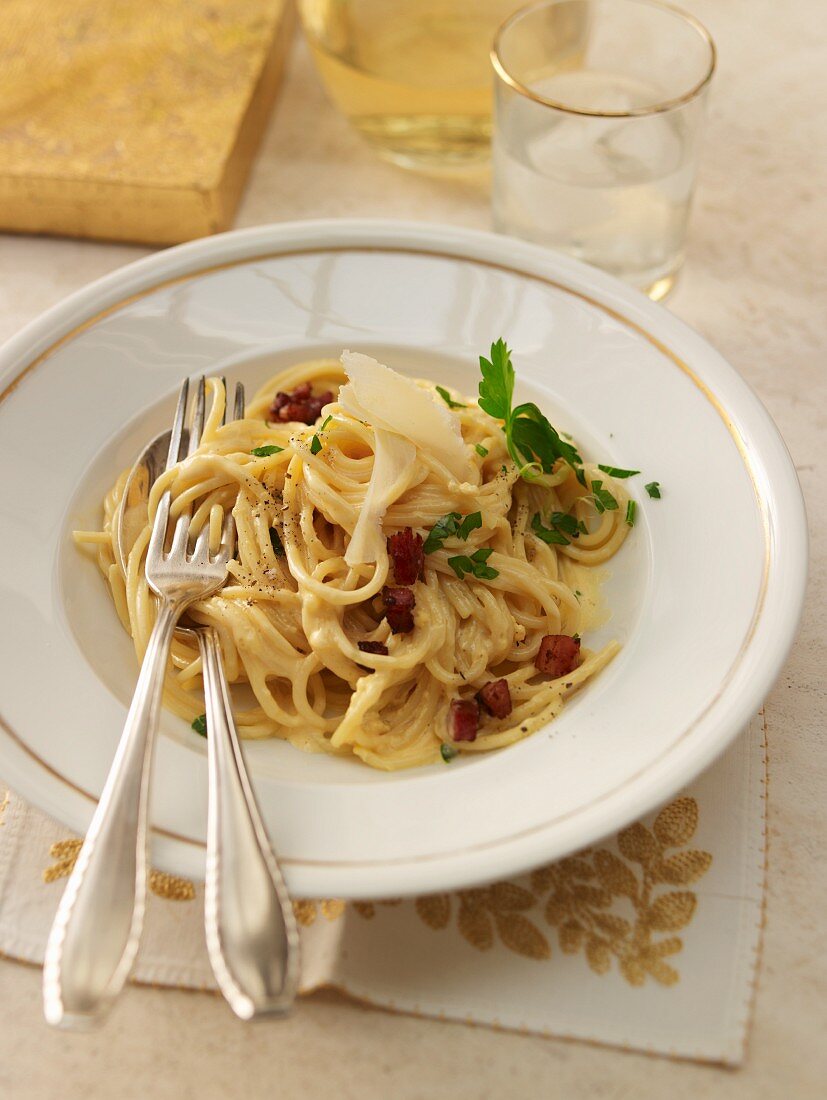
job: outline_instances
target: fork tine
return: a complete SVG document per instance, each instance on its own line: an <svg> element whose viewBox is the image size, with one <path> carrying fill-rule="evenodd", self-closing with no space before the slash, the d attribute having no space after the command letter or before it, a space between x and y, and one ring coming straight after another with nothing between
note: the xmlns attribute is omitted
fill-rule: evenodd
<svg viewBox="0 0 827 1100"><path fill-rule="evenodd" d="M170 491L166 490L163 494L159 503L153 523L152 531L147 550L147 559L159 557L163 552L169 516L171 497Z"/></svg>
<svg viewBox="0 0 827 1100"><path fill-rule="evenodd" d="M216 560L228 561L233 556L235 549L236 530L234 517L231 512L226 515L222 530L222 536L218 551L216 555Z"/></svg>
<svg viewBox="0 0 827 1100"><path fill-rule="evenodd" d="M189 391L189 380L185 379L181 388L172 431L166 466L167 470L178 462Z"/></svg>
<svg viewBox="0 0 827 1100"><path fill-rule="evenodd" d="M245 391L243 383L236 383L235 391L234 412L234 419L239 420L244 418L245 414Z"/></svg>
<svg viewBox="0 0 827 1100"><path fill-rule="evenodd" d="M225 400L224 409L222 420L222 425L226 425L227 421L228 401L228 393L227 389L226 376L221 376L221 381L224 391Z"/></svg>
<svg viewBox="0 0 827 1100"><path fill-rule="evenodd" d="M210 524L208 520L202 528L198 535L194 546L192 558L192 563L202 564L208 562L209 557Z"/></svg>
<svg viewBox="0 0 827 1100"><path fill-rule="evenodd" d="M173 539L170 549L170 556L183 554L187 547L191 517L189 509L186 509L178 518L175 524Z"/></svg>
<svg viewBox="0 0 827 1100"><path fill-rule="evenodd" d="M192 455L198 448L203 430L205 415L205 378L203 375L198 382L193 418L190 430L189 437L188 455Z"/></svg>

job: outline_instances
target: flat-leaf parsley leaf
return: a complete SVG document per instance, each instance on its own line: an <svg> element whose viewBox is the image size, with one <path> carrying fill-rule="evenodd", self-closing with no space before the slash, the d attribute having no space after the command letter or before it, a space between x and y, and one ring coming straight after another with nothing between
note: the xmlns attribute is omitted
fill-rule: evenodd
<svg viewBox="0 0 827 1100"><path fill-rule="evenodd" d="M531 526L535 535L547 544L569 545L572 538L578 538L583 531L583 525L573 516L568 513L552 512L549 518L550 527L544 527L540 513L536 513L532 519Z"/></svg>
<svg viewBox="0 0 827 1100"><path fill-rule="evenodd" d="M267 457L282 452L285 448L275 445L267 445L252 449L250 453L254 456L259 457Z"/></svg>
<svg viewBox="0 0 827 1100"><path fill-rule="evenodd" d="M192 721L191 727L195 732L204 737L207 736L206 714L201 714Z"/></svg>
<svg viewBox="0 0 827 1100"><path fill-rule="evenodd" d="M481 512L477 511L463 517L460 513L454 512L444 515L435 523L427 537L423 547L424 553L432 553L442 547L446 539L453 537L466 541L471 531L482 526Z"/></svg>
<svg viewBox="0 0 827 1100"><path fill-rule="evenodd" d="M660 482L654 481L645 485L646 491L651 498L660 499L661 497Z"/></svg>
<svg viewBox="0 0 827 1100"><path fill-rule="evenodd" d="M464 404L454 401L447 390L443 387L436 385L436 390L439 395L448 406L450 409L463 408L467 407Z"/></svg>
<svg viewBox="0 0 827 1100"><path fill-rule="evenodd" d="M606 465L598 464L598 469L611 476L620 479L626 479L639 474L640 470L628 470Z"/></svg>
<svg viewBox="0 0 827 1100"><path fill-rule="evenodd" d="M318 454L322 448L321 434L332 419L332 415L328 415L316 434L312 438L310 446L310 452L314 455Z"/></svg>
<svg viewBox="0 0 827 1100"><path fill-rule="evenodd" d="M500 339L491 345L491 361L480 356L480 364L482 379L479 385L479 407L496 419L507 420L511 413L515 374L507 345Z"/></svg>
<svg viewBox="0 0 827 1100"><path fill-rule="evenodd" d="M603 488L603 482L599 480L595 480L591 482L591 487L594 498L595 507L599 513L618 509L618 502L611 492Z"/></svg>
<svg viewBox="0 0 827 1100"><path fill-rule="evenodd" d="M472 574L475 578L489 580L495 578L499 575L499 571L487 565L487 560L493 552L493 548L480 548L471 555L459 555L448 558L448 563L459 579L463 579L464 575L468 573Z"/></svg>

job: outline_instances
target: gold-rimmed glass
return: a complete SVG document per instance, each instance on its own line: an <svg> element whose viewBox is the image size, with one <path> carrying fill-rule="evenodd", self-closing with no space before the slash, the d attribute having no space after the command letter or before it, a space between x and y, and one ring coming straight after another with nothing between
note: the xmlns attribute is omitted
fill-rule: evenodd
<svg viewBox="0 0 827 1100"><path fill-rule="evenodd" d="M492 206L496 229L561 250L618 276L658 299L670 292L684 257L684 244L697 167L699 141L707 91L715 66L715 47L707 30L692 16L659 0L542 0L512 14L496 33L491 55L495 76Z"/></svg>

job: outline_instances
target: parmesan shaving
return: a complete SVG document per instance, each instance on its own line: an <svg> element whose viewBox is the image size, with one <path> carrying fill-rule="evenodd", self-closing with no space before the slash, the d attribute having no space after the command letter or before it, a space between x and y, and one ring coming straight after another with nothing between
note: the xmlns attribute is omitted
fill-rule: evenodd
<svg viewBox="0 0 827 1100"><path fill-rule="evenodd" d="M407 440L394 433L374 427L375 444L373 470L358 519L345 554L345 562L350 566L377 561L386 548L381 523L387 509L407 486L416 453L415 447Z"/></svg>
<svg viewBox="0 0 827 1100"><path fill-rule="evenodd" d="M473 476L468 447L463 441L458 418L430 392L367 355L345 350L340 359L350 382L340 389L339 402L349 414L365 420L373 426L404 437L425 453L440 461L458 482L468 482Z"/></svg>

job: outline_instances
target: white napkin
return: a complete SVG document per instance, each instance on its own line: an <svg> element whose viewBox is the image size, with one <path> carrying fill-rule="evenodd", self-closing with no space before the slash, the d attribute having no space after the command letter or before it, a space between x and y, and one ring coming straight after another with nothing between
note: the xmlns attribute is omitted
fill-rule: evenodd
<svg viewBox="0 0 827 1100"><path fill-rule="evenodd" d="M742 1061L754 990L763 918L766 824L766 761L763 719L758 715L723 758L666 807L604 843L529 875L481 889L399 901L344 903L334 899L296 902L302 934L303 992L327 986L379 1007L557 1037L575 1038L665 1055L736 1065ZM0 786L0 953L40 964L51 921L79 843L61 826ZM143 941L134 980L166 986L215 990L203 940L201 885L155 872Z"/></svg>

